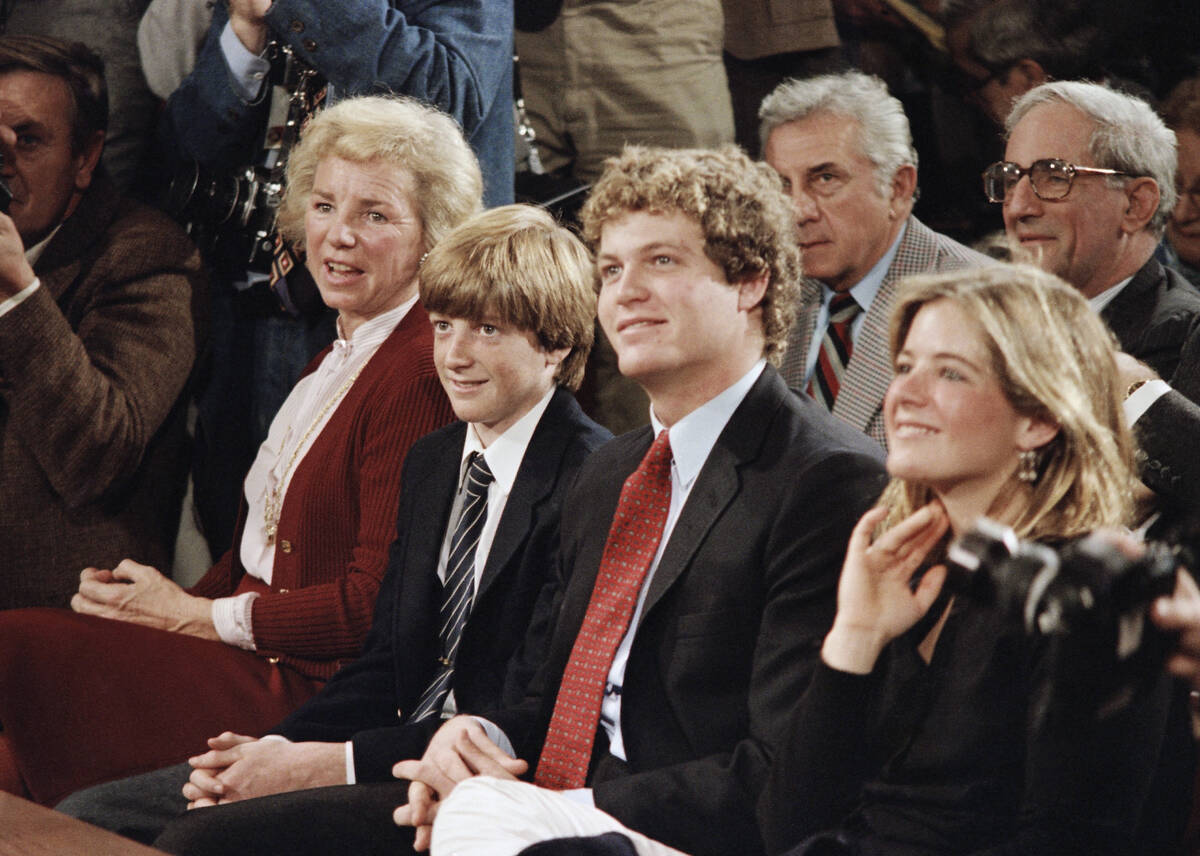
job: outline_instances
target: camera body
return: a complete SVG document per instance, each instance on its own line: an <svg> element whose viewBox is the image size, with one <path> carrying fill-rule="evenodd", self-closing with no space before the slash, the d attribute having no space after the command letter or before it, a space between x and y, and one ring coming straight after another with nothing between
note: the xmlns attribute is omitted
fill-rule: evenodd
<svg viewBox="0 0 1200 856"><path fill-rule="evenodd" d="M275 170L250 166L232 174L209 171L193 160L180 168L172 179L165 206L175 219L184 224L196 243L211 254L219 244L232 242L237 245L230 255L243 261L247 270L263 273L269 273L274 252L274 232L284 186Z"/></svg>
<svg viewBox="0 0 1200 856"><path fill-rule="evenodd" d="M947 589L998 611L1030 636L1044 638L1055 661L1047 677L1049 685L1039 688L1039 703L1046 712L1087 707L1100 719L1122 708L1144 688L1156 681L1174 640L1149 621L1148 608L1155 598L1172 593L1182 555L1162 544L1150 543L1139 558L1128 557L1104 537L1093 534L1057 549L1018 538L1012 529L983 517L972 530L951 544L947 556Z"/></svg>

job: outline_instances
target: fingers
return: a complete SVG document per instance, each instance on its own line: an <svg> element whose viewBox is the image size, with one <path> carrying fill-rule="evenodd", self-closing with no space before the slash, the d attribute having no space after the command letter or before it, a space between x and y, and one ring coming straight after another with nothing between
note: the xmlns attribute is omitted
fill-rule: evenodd
<svg viewBox="0 0 1200 856"><path fill-rule="evenodd" d="M124 559L113 569L112 574L116 580L132 582L149 581L163 576L156 568L135 562L129 559Z"/></svg>
<svg viewBox="0 0 1200 856"><path fill-rule="evenodd" d="M194 770L188 782L181 789L183 796L191 802L202 800L210 800L215 801L224 795L225 785L210 771L202 771Z"/></svg>
<svg viewBox="0 0 1200 856"><path fill-rule="evenodd" d="M890 510L885 506L876 506L867 511L853 528L849 541L849 551L854 551L861 554L870 546L872 534L877 526L885 519Z"/></svg>
<svg viewBox="0 0 1200 856"><path fill-rule="evenodd" d="M432 807L435 801L436 795L432 788L422 782L411 781L408 791L408 825L420 826L431 822Z"/></svg>
<svg viewBox="0 0 1200 856"><path fill-rule="evenodd" d="M460 735L456 744L459 756L475 775L488 775L508 779L514 778L527 770L529 766L525 761L513 758L501 749L480 730L478 731L465 731Z"/></svg>
<svg viewBox="0 0 1200 856"><path fill-rule="evenodd" d="M218 804L218 801L210 798L203 798L188 802L187 809L189 810L206 807L214 806Z"/></svg>
<svg viewBox="0 0 1200 856"><path fill-rule="evenodd" d="M1188 636L1190 631L1200 637L1200 590L1191 575L1181 569L1177 574L1174 594L1169 597L1160 597L1154 603L1152 609L1152 618L1162 629L1184 631L1184 637ZM1195 650L1200 654L1200 645ZM1187 641L1181 637L1181 642Z"/></svg>
<svg viewBox="0 0 1200 856"><path fill-rule="evenodd" d="M924 573L914 593L914 597L922 614L926 613L935 601L945 581L947 574L947 568L943 563L931 568Z"/></svg>
<svg viewBox="0 0 1200 856"><path fill-rule="evenodd" d="M221 750L227 749L250 742L255 742L258 738L246 735L237 734L231 731L227 731L215 737L210 738L206 741L208 746L212 749Z"/></svg>
<svg viewBox="0 0 1200 856"><path fill-rule="evenodd" d="M197 769L224 769L230 766L243 757L237 746L226 750L211 750L200 755L189 758L187 762Z"/></svg>
<svg viewBox="0 0 1200 856"><path fill-rule="evenodd" d="M920 509L882 534L869 548L868 554L890 566L883 568L909 574L917 568L945 533L949 524L948 518L939 506L931 503Z"/></svg>
<svg viewBox="0 0 1200 856"><path fill-rule="evenodd" d="M432 825L424 825L416 827L413 848L417 852L424 852L428 851L431 845L431 841Z"/></svg>

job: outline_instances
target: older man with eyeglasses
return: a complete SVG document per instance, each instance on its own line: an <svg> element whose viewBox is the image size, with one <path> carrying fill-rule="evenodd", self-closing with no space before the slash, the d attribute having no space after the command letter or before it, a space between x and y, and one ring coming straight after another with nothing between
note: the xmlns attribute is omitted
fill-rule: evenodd
<svg viewBox="0 0 1200 856"><path fill-rule="evenodd" d="M984 190L991 202L1002 203L1007 236L1044 268L1076 286L1111 327L1125 353L1119 358L1129 384L1124 407L1141 443L1141 478L1159 496L1160 531L1200 509L1200 460L1186 439L1200 436L1200 350L1200 294L1176 272L1165 268L1153 257L1176 199L1176 137L1145 101L1098 84L1066 81L1041 85L1019 98L1008 117L1005 161L990 165L983 173Z"/></svg>

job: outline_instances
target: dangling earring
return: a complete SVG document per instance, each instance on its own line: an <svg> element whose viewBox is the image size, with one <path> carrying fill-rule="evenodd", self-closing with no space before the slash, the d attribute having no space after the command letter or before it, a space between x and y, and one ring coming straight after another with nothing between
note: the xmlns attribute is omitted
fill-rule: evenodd
<svg viewBox="0 0 1200 856"><path fill-rule="evenodd" d="M1035 450L1025 450L1019 454L1019 464L1017 476L1020 481L1033 484L1039 477L1038 470L1039 456Z"/></svg>

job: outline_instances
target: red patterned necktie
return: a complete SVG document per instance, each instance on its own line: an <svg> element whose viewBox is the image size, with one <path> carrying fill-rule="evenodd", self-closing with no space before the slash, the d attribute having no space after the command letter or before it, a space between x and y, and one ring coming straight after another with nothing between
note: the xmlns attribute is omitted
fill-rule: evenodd
<svg viewBox="0 0 1200 856"><path fill-rule="evenodd" d="M851 327L861 308L852 295L847 292L834 294L829 307L829 323L819 349L817 364L814 368L807 390L810 396L825 405L826 409L832 410L840 387L840 380L850 359L853 349Z"/></svg>
<svg viewBox="0 0 1200 856"><path fill-rule="evenodd" d="M589 604L561 681L551 721L535 775L535 784L556 790L580 787L585 783L607 678L615 654L628 628L646 573L658 550L669 509L671 490L671 452L667 430L660 432L636 471L625 481L607 539Z"/></svg>

